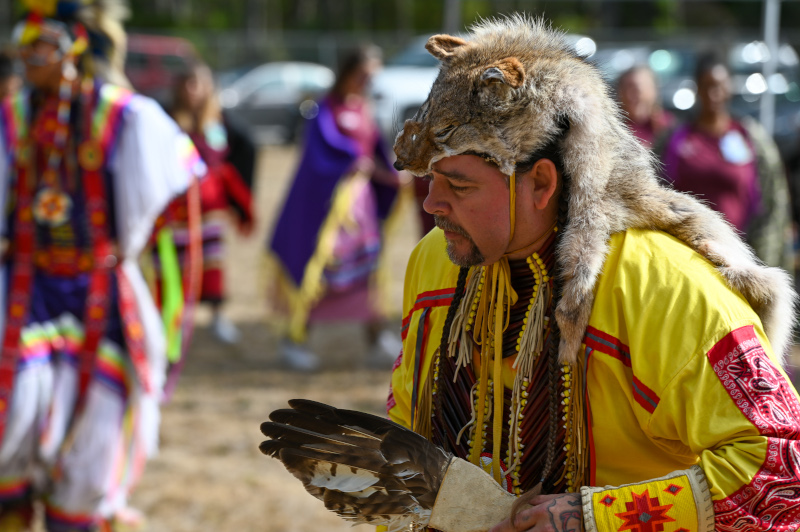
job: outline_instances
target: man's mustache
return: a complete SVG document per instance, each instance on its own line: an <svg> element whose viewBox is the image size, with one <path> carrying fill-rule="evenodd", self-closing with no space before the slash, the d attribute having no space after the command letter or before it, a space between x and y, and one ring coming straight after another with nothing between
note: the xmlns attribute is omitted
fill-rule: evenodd
<svg viewBox="0 0 800 532"><path fill-rule="evenodd" d="M456 224L445 218L434 215L435 225L444 231L456 233L467 238L471 238L470 237L467 232L462 228Z"/></svg>

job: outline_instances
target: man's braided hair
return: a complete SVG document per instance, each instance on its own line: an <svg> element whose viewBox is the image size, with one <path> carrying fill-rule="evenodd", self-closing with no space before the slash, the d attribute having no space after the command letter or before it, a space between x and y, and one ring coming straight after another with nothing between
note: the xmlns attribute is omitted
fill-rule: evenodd
<svg viewBox="0 0 800 532"><path fill-rule="evenodd" d="M448 347L450 332L455 315L465 294L466 282L470 267L461 267L459 273L454 295L448 310L445 322L443 327L443 331L439 349L440 356L446 356Z"/></svg>

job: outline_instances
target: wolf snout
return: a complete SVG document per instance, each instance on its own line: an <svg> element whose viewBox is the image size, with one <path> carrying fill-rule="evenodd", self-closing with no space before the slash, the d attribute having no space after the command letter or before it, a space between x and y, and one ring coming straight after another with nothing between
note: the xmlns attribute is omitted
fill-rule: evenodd
<svg viewBox="0 0 800 532"><path fill-rule="evenodd" d="M406 162L400 159L397 159L393 164L394 168L398 171L402 171L406 168L407 164Z"/></svg>

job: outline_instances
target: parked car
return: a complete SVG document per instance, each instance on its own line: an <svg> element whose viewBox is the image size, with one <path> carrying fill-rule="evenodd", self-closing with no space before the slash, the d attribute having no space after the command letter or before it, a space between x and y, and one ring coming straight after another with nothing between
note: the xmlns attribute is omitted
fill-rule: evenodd
<svg viewBox="0 0 800 532"><path fill-rule="evenodd" d="M193 45L183 38L167 36L139 34L128 35L125 73L134 88L139 92L155 99L167 109L171 104L172 92L176 76L187 69L189 65L198 58L197 53Z"/></svg>
<svg viewBox="0 0 800 532"><path fill-rule="evenodd" d="M375 102L375 118L383 134L391 141L402 127L405 120L411 118L427 98L429 91L439 72L439 61L424 48L429 36L421 36L414 39L405 49L388 61L386 65L374 78L372 84L372 97ZM581 56L590 57L596 49L594 41L588 37L571 34L566 38Z"/></svg>
<svg viewBox="0 0 800 532"><path fill-rule="evenodd" d="M334 81L335 75L331 69L318 64L298 62L275 62L258 66L231 83L220 91L220 102L224 110L248 127L258 143L267 144L292 142L297 140L305 119L314 117L318 111L316 100L329 90Z"/></svg>

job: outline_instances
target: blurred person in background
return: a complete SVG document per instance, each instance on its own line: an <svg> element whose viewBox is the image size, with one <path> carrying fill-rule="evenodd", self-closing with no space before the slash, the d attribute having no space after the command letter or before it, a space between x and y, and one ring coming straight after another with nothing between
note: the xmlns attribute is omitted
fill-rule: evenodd
<svg viewBox="0 0 800 532"><path fill-rule="evenodd" d="M22 77L16 72L15 65L15 56L9 51L0 51L0 101L17 93L22 87Z"/></svg>
<svg viewBox="0 0 800 532"><path fill-rule="evenodd" d="M281 361L292 369L311 371L319 368L320 358L303 346L309 324L347 320L366 323L370 354L369 363L390 366L400 351L399 339L383 328L383 318L375 294L374 276L382 246L382 224L388 217L401 181L391 165L386 146L373 117L367 97L371 77L381 66L381 52L376 46L361 46L344 58L331 91L319 104L318 116L308 122L301 160L270 243L271 253L278 263L276 298L286 301L289 320L288 334L281 345Z"/></svg>
<svg viewBox="0 0 800 532"><path fill-rule="evenodd" d="M666 178L679 190L694 194L724 215L731 224L744 235L758 257L768 265L794 271L791 247L791 222L787 180L783 164L774 141L758 122L750 117L736 118L731 115L728 105L732 94L730 73L726 64L714 55L706 55L698 61L695 75L698 91L699 111L692 122L680 127L670 136L661 155Z"/></svg>
<svg viewBox="0 0 800 532"><path fill-rule="evenodd" d="M0 220L4 244L1 297L3 333L0 378L0 531L43 530L32 524L35 501L41 502L47 532L111 531L141 521L127 505L128 494L141 475L146 460L157 452L159 411L167 364L165 329L137 262L159 213L189 186L204 168L190 141L157 103L109 81L125 79L121 73L125 36L121 21L128 11L122 1L26 1L23 17L12 33L31 88L0 104L0 196L9 208Z"/></svg>
<svg viewBox="0 0 800 532"><path fill-rule="evenodd" d="M239 341L240 333L236 326L223 315L221 310L225 297L223 264L224 252L224 234L232 213L236 216L239 232L244 235L250 235L254 226L253 203L250 188L255 150L243 150L237 147L236 165L231 159L233 139L239 144L248 142L246 136L236 129L231 135L231 129L224 119L218 103L211 70L207 65L197 62L177 77L173 97L174 105L170 113L183 131L189 135L209 169L200 185L202 225L203 272L200 300L211 304L213 312L212 330L215 336L225 343L234 344ZM176 212L172 217L173 235L180 256L184 258L189 239L185 217L182 212ZM245 178L241 174L239 168L248 173ZM250 153L249 161L245 153Z"/></svg>
<svg viewBox="0 0 800 532"><path fill-rule="evenodd" d="M674 116L660 107L656 76L649 67L642 65L637 65L624 72L617 81L617 96L621 106L628 118L628 123L634 133L642 142L646 146L651 147L663 135L674 126L675 122Z"/></svg>

